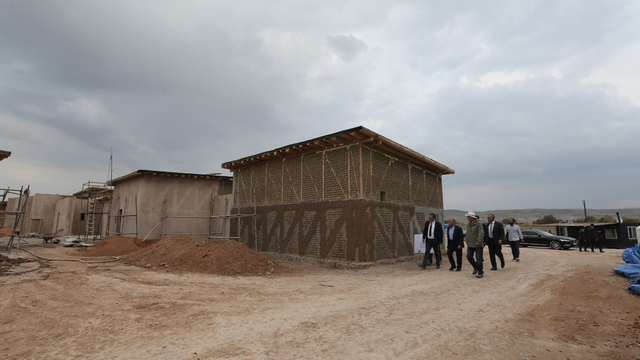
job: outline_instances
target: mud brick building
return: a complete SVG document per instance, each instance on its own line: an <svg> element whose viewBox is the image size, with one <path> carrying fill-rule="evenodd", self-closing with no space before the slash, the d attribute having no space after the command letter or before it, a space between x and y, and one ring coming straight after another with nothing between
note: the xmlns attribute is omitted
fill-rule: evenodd
<svg viewBox="0 0 640 360"><path fill-rule="evenodd" d="M238 217L231 227L232 236L236 236L250 247L263 251L296 254L303 256L359 261L371 261L413 254L413 234L420 232L428 213L433 212L442 220L443 212L442 175L455 173L452 169L361 126L225 163L221 166L232 171L234 176L233 213L257 215Z"/></svg>
<svg viewBox="0 0 640 360"><path fill-rule="evenodd" d="M110 208L108 235L134 236L138 238L159 239L171 235L186 235L202 238L228 238L229 226L225 219L231 209L232 177L213 174L200 174L147 170L139 170L112 180L107 184L114 187Z"/></svg>

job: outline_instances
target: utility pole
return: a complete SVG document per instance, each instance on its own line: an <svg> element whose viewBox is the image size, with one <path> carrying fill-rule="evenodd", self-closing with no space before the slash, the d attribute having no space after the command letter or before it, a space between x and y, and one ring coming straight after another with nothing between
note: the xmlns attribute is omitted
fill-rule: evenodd
<svg viewBox="0 0 640 360"><path fill-rule="evenodd" d="M584 212L584 218L585 223L588 222L587 218L586 201L584 200L582 200L583 204Z"/></svg>

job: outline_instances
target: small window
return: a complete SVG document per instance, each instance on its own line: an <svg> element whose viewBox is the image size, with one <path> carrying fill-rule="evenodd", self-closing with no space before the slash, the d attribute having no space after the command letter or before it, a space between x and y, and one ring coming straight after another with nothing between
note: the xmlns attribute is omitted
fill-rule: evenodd
<svg viewBox="0 0 640 360"><path fill-rule="evenodd" d="M617 239L617 229L613 228L606 228L605 231L605 238L608 239Z"/></svg>
<svg viewBox="0 0 640 360"><path fill-rule="evenodd" d="M636 229L637 228L629 226L631 227L627 227L628 233L628 238L631 239L637 239L637 234Z"/></svg>
<svg viewBox="0 0 640 360"><path fill-rule="evenodd" d="M386 201L387 199L387 195L386 191L380 191L380 201Z"/></svg>

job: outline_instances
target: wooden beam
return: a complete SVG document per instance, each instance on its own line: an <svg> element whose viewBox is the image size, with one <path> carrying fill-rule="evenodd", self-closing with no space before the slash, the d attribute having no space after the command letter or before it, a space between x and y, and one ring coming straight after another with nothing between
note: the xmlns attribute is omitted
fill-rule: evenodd
<svg viewBox="0 0 640 360"><path fill-rule="evenodd" d="M361 199L364 199L364 195L363 176L363 158L362 145L360 142L359 147L359 165L360 191L359 189Z"/></svg>

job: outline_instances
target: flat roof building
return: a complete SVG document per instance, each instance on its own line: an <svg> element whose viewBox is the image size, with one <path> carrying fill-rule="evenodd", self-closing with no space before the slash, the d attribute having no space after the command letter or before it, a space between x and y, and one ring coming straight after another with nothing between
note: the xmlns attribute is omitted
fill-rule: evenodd
<svg viewBox="0 0 640 360"><path fill-rule="evenodd" d="M139 170L107 182L114 187L109 213L108 235L120 235L152 239L159 239L171 235L185 235L204 238L221 238L228 237L228 223L224 218L231 210L232 177L215 174L200 174L145 170Z"/></svg>

